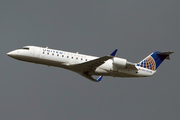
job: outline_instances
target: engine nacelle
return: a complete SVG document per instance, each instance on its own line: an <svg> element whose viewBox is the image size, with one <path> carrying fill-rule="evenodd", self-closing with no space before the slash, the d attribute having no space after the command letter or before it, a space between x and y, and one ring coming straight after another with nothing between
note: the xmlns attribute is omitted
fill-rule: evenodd
<svg viewBox="0 0 180 120"><path fill-rule="evenodd" d="M128 60L124 59L115 57L113 59L113 63L114 67L120 68L118 67L125 68L127 61Z"/></svg>

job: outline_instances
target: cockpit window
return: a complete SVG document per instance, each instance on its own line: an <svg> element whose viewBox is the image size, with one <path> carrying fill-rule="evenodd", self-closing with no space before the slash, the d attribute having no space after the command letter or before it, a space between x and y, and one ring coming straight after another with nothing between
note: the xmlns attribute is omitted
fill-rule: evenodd
<svg viewBox="0 0 180 120"><path fill-rule="evenodd" d="M21 49L28 50L29 50L29 47L24 47Z"/></svg>

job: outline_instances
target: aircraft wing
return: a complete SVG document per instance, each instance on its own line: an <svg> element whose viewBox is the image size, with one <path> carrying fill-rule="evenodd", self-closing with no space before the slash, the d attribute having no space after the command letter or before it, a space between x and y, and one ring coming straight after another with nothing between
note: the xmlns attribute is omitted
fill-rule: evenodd
<svg viewBox="0 0 180 120"><path fill-rule="evenodd" d="M98 67L103 64L108 60L114 57L117 51L117 49L115 49L111 54L106 56L95 59L87 62L76 64L71 65L72 69L78 72L79 72L79 74L87 78L92 81L96 82L100 82L103 76L102 75L97 78L99 79L94 79L91 74L88 74L95 71L97 67Z"/></svg>
<svg viewBox="0 0 180 120"><path fill-rule="evenodd" d="M103 64L108 60L112 58L114 56L103 56L105 57L101 57L90 61L78 64L71 65L72 68L75 69L81 73L86 73L87 74L91 72L93 72L97 69L96 68Z"/></svg>

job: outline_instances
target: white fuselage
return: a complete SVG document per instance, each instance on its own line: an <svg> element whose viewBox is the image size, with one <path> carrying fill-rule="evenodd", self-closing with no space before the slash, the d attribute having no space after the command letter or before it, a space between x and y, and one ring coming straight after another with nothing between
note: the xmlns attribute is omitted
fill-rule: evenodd
<svg viewBox="0 0 180 120"><path fill-rule="evenodd" d="M70 66L74 65L88 62L89 61L97 59L98 57L81 54L77 53L67 52L65 51L52 49L39 47L35 46L26 46L21 49L19 49L9 52L8 55L16 59L29 62L51 66L59 67L64 68L78 73L82 73L78 69L74 69L73 67ZM151 76L157 71L154 71L144 68L135 65L135 67L138 69L134 69L123 67L118 67L113 64L113 58L108 60L103 64L98 67L97 67L95 71L89 73L89 74L94 75L112 76L115 77L144 77ZM117 58L120 59L122 58Z"/></svg>

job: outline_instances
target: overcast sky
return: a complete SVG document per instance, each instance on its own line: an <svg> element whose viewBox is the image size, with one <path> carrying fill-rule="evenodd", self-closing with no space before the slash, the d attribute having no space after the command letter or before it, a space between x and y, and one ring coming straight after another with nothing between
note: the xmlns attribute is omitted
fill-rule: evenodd
<svg viewBox="0 0 180 120"><path fill-rule="evenodd" d="M0 119L3 120L98 120L180 120L180 81L179 77L180 41L180 0L174 0L104 0L78 0L74 1L68 0L0 0L0 34L1 48L0 53L1 57L0 78ZM25 46L26 45L34 45L44 47L48 46L51 48L73 52L77 52L97 56L102 56L110 54L114 49L118 48L117 56L124 58L131 62L138 62L154 51L174 51L175 53L171 55L171 61L166 61L158 68L158 72L153 76L149 78L122 78L104 77L101 83L95 83L75 73L59 68L51 67L18 61L7 56L6 53L15 49Z"/></svg>

